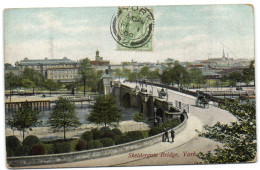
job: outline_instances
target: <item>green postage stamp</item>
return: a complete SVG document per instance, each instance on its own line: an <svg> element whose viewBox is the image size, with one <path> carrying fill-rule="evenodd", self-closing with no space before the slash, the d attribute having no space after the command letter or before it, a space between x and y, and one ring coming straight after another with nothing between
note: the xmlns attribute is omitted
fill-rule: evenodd
<svg viewBox="0 0 260 170"><path fill-rule="evenodd" d="M117 50L124 50L145 51L152 51L153 49L153 30L154 24L153 9L149 8L141 7L119 7L118 9L118 13L112 18L111 25L111 33L114 39L117 43Z"/></svg>

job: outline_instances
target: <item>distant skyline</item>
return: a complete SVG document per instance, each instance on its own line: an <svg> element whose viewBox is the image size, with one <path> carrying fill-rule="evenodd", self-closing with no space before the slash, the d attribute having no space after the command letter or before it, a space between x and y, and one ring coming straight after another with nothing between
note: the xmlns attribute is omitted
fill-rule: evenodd
<svg viewBox="0 0 260 170"><path fill-rule="evenodd" d="M191 61L204 59L221 57L224 48L226 53L232 58L254 58L254 16L252 7L245 5L199 5L197 6L153 6L154 12L155 22L153 42L154 48L153 52L117 51L115 42L110 33L110 22L112 17L117 11L117 7L75 8L39 8L17 9L9 9L4 12L4 19L5 63L9 63L13 64L17 61L23 60L26 57L30 59L57 58L67 57L73 60L79 60L87 57L93 61L95 58L95 53L98 48L100 55L105 60L110 60L112 64L116 64L126 61L151 62L163 61L168 58L172 58L181 61ZM52 50L49 49L53 46Z"/></svg>

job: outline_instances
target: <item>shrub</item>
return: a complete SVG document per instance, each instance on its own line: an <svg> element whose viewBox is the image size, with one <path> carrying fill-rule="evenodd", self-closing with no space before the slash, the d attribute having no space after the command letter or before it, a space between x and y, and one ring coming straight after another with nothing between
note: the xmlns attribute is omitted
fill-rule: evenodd
<svg viewBox="0 0 260 170"><path fill-rule="evenodd" d="M83 150L87 148L86 146L86 142L83 140L79 140L77 144L76 145L76 150L79 151Z"/></svg>
<svg viewBox="0 0 260 170"><path fill-rule="evenodd" d="M20 146L21 144L20 140L15 136L7 136L6 139L6 147L12 149L14 149Z"/></svg>
<svg viewBox="0 0 260 170"><path fill-rule="evenodd" d="M28 136L24 139L22 143L30 148L34 145L39 144L41 143L38 137L33 135L30 135Z"/></svg>
<svg viewBox="0 0 260 170"><path fill-rule="evenodd" d="M29 154L29 150L30 150L29 146L23 145L25 146L20 146L15 149L14 151L14 155L17 156L27 156Z"/></svg>
<svg viewBox="0 0 260 170"><path fill-rule="evenodd" d="M73 151L73 150L69 142L63 142L59 143L55 143L54 146L54 153L64 153Z"/></svg>
<svg viewBox="0 0 260 170"><path fill-rule="evenodd" d="M53 154L54 152L54 145L52 144L43 144L43 145L45 148L47 154Z"/></svg>
<svg viewBox="0 0 260 170"><path fill-rule="evenodd" d="M12 149L10 148L6 148L7 156L8 157L14 156L14 153Z"/></svg>
<svg viewBox="0 0 260 170"><path fill-rule="evenodd" d="M164 123L157 127L152 127L149 131L149 136L151 136L164 132L165 129L171 129L179 125L181 122L179 119L175 119L171 120L168 120Z"/></svg>
<svg viewBox="0 0 260 170"><path fill-rule="evenodd" d="M104 139L100 139L100 141L104 147L106 147L110 146L115 145L115 142L110 138L102 138Z"/></svg>
<svg viewBox="0 0 260 170"><path fill-rule="evenodd" d="M116 145L129 142L132 140L127 136L119 135L116 135L114 139Z"/></svg>
<svg viewBox="0 0 260 170"><path fill-rule="evenodd" d="M30 155L42 155L46 154L46 150L44 146L45 145L39 144L35 144L37 145L33 145L30 150Z"/></svg>
<svg viewBox="0 0 260 170"><path fill-rule="evenodd" d="M96 128L92 129L91 131L93 134L93 140L101 139L104 133L103 131L99 130Z"/></svg>
<svg viewBox="0 0 260 170"><path fill-rule="evenodd" d="M122 135L122 134L121 130L117 128L113 128L112 131L114 135Z"/></svg>
<svg viewBox="0 0 260 170"><path fill-rule="evenodd" d="M131 139L131 141L142 139L143 137L142 133L139 131L129 131L131 132L127 132L126 135L127 136Z"/></svg>
<svg viewBox="0 0 260 170"><path fill-rule="evenodd" d="M149 131L149 136L153 136L163 132L163 129L160 127L152 127Z"/></svg>
<svg viewBox="0 0 260 170"><path fill-rule="evenodd" d="M108 131L112 130L108 127L103 127L99 129L104 132L106 131Z"/></svg>
<svg viewBox="0 0 260 170"><path fill-rule="evenodd" d="M160 126L163 130L165 129L169 129L173 128L177 126L181 123L180 119L175 119L171 120L168 120Z"/></svg>
<svg viewBox="0 0 260 170"><path fill-rule="evenodd" d="M85 141L88 141L93 140L93 133L90 131L86 131L81 135L81 139Z"/></svg>
<svg viewBox="0 0 260 170"><path fill-rule="evenodd" d="M93 149L94 148L94 144L93 140L89 141L88 141L86 145L87 149L90 150L88 149Z"/></svg>
<svg viewBox="0 0 260 170"><path fill-rule="evenodd" d="M143 138L149 137L149 131L148 130L144 130L139 132L143 133L142 134Z"/></svg>
<svg viewBox="0 0 260 170"><path fill-rule="evenodd" d="M95 148L99 148L103 147L103 144L98 140L94 140L93 143L93 147Z"/></svg>
<svg viewBox="0 0 260 170"><path fill-rule="evenodd" d="M112 130L108 127L102 127L100 130L103 134L101 138L114 138L114 135Z"/></svg>
<svg viewBox="0 0 260 170"><path fill-rule="evenodd" d="M70 145L72 150L70 151L76 151L76 146L80 140L81 139L72 139L68 142Z"/></svg>
<svg viewBox="0 0 260 170"><path fill-rule="evenodd" d="M134 121L139 122L144 122L145 120L145 115L142 113L139 112L135 114L133 118Z"/></svg>
<svg viewBox="0 0 260 170"><path fill-rule="evenodd" d="M105 131L103 135L102 134L102 138L112 138L113 139L115 135L114 134L112 130L108 130L110 131Z"/></svg>

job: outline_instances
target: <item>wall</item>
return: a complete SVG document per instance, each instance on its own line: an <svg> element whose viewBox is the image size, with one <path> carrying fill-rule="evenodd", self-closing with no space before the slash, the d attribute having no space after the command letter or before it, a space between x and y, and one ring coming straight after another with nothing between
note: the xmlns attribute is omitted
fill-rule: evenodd
<svg viewBox="0 0 260 170"><path fill-rule="evenodd" d="M95 159L103 157L106 157L132 151L153 145L162 141L162 137L163 133L143 139L123 144L102 148L90 150L59 154L41 155L33 156L13 157L9 157L7 158L7 162L10 167L22 167L36 165L44 165L55 164L72 162L84 160ZM185 119L181 124L174 128L175 132L175 134L177 134L182 131L185 127L187 123L187 119Z"/></svg>

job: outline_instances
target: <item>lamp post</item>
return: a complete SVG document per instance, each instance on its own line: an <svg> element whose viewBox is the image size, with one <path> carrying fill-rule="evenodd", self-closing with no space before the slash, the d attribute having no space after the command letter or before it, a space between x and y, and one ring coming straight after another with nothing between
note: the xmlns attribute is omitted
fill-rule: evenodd
<svg viewBox="0 0 260 170"><path fill-rule="evenodd" d="M153 82L151 81L152 94L153 96Z"/></svg>
<svg viewBox="0 0 260 170"><path fill-rule="evenodd" d="M11 82L12 84L11 80L12 82L11 77L11 71L9 74L9 81L10 95L10 101L11 103L12 91L12 85Z"/></svg>
<svg viewBox="0 0 260 170"><path fill-rule="evenodd" d="M156 126L157 122L156 115L157 109L155 105L154 110L154 126Z"/></svg>
<svg viewBox="0 0 260 170"><path fill-rule="evenodd" d="M234 97L233 96L232 91L232 84L230 87L230 98ZM231 95L232 93L232 97Z"/></svg>
<svg viewBox="0 0 260 170"><path fill-rule="evenodd" d="M166 101L168 102L168 88L166 88L166 98L167 100Z"/></svg>
<svg viewBox="0 0 260 170"><path fill-rule="evenodd" d="M179 91L182 91L182 84L183 74L181 72L180 77L180 87Z"/></svg>

